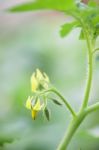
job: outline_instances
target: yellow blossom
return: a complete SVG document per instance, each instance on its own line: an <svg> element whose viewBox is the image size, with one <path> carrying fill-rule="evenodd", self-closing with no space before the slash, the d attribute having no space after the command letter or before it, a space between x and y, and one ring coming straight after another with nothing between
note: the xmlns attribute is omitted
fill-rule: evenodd
<svg viewBox="0 0 99 150"><path fill-rule="evenodd" d="M47 73L40 73L42 72L38 69L36 69L36 72L32 74L31 79L31 88L32 92L36 92L38 90L47 89L48 88L49 78L46 74Z"/></svg>
<svg viewBox="0 0 99 150"><path fill-rule="evenodd" d="M31 110L31 114L33 119L35 120L36 117L38 112L42 109L44 109L45 105L44 102L42 105L38 96L38 99L36 99L37 93L39 96L39 92L41 92L43 90L48 89L49 83L49 78L46 74L46 73L43 72L43 73L38 69L35 70L37 71L33 73L31 77L31 89L33 93L34 91L33 95L34 93L33 97L31 97L29 96L26 102L26 108Z"/></svg>

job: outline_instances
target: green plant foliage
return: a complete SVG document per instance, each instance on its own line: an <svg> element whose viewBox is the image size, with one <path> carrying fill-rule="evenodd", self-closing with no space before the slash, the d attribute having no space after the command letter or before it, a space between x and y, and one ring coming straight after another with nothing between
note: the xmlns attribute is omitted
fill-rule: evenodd
<svg viewBox="0 0 99 150"><path fill-rule="evenodd" d="M99 6L97 6L95 5L97 3L94 3L94 5L93 5L91 5L91 3L93 1L89 1L90 3L88 5L83 4L83 6L80 2L76 10L73 10L73 13L70 12L71 15L77 20L78 20L79 24L78 25L79 28L80 26L81 30L79 38L80 40L84 40L85 38L84 32L84 28L86 28L86 32L88 32L90 37L93 41L96 40L96 39L98 36L99 35L97 29L98 31L97 26L97 25L99 21ZM76 27L78 26L73 26ZM97 31L97 35L96 33Z"/></svg>
<svg viewBox="0 0 99 150"><path fill-rule="evenodd" d="M6 137L2 137L1 135L0 140L0 147L3 147L5 143L12 143L14 139L10 137L4 136Z"/></svg>
<svg viewBox="0 0 99 150"><path fill-rule="evenodd" d="M68 14L72 16L77 20L69 23L65 23L63 26L62 24L60 32L61 37L64 37L68 35L74 28L78 27L82 28L82 22L87 26L88 31L93 40L95 38L97 38L99 34L98 33L97 24L99 21L99 6L97 6L95 2L91 0L88 3L88 5L84 4L80 2L76 3L76 1L74 0L41 0L37 0L33 2L30 2L15 6L9 9L9 11L14 12L32 11L37 10L41 10L45 9L61 11ZM79 38L81 40L85 39L85 37L83 33L83 29L81 29L80 35Z"/></svg>
<svg viewBox="0 0 99 150"><path fill-rule="evenodd" d="M66 11L66 10L75 8L75 4L74 0L53 0L55 1L51 0L37 0L34 2L30 2L16 6L11 8L10 11L16 12L23 11L31 11L41 9L49 9L62 11Z"/></svg>
<svg viewBox="0 0 99 150"><path fill-rule="evenodd" d="M92 0L89 0L88 5L88 6L95 7L97 6L96 2Z"/></svg>
<svg viewBox="0 0 99 150"><path fill-rule="evenodd" d="M94 36L95 40L99 35L99 23L97 25L96 23L95 29Z"/></svg>
<svg viewBox="0 0 99 150"><path fill-rule="evenodd" d="M61 37L65 37L67 35L76 27L77 27L77 23L79 22L75 21L70 23L65 23L63 26L62 24L60 32Z"/></svg>

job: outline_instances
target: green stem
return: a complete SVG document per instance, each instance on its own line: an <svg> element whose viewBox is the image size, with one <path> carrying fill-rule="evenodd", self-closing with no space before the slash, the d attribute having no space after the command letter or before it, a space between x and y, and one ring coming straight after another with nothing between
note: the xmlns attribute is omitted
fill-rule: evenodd
<svg viewBox="0 0 99 150"><path fill-rule="evenodd" d="M97 103L92 105L88 107L87 106L86 113L88 114L97 110L99 110L99 102L97 102Z"/></svg>
<svg viewBox="0 0 99 150"><path fill-rule="evenodd" d="M61 142L58 147L57 150L66 150L68 146L68 145L70 142L70 141L72 138L74 134L83 120L85 118L86 114L84 111L81 113L79 113L77 117L72 120L68 128L69 129L67 129L62 141Z"/></svg>
<svg viewBox="0 0 99 150"><path fill-rule="evenodd" d="M83 110L86 106L87 107L88 102L89 98L89 96L91 88L92 81L93 67L93 55L92 57L93 46L91 42L92 42L90 39L88 32L87 32L85 28L86 42L87 40L88 52L88 77L86 86L84 98L82 108Z"/></svg>
<svg viewBox="0 0 99 150"><path fill-rule="evenodd" d="M74 134L80 125L87 115L97 110L99 110L99 102L95 104L86 108L87 109L82 109L84 110L80 112L77 116L78 117L73 118L73 119L70 124L68 128L69 129L67 129L62 141L61 142L58 147L57 150L66 150Z"/></svg>
<svg viewBox="0 0 99 150"><path fill-rule="evenodd" d="M93 52L93 54L98 51L99 51L99 48L96 48Z"/></svg>
<svg viewBox="0 0 99 150"><path fill-rule="evenodd" d="M76 113L75 112L68 102L56 89L54 89L50 90L56 94L56 95L60 97L60 98L68 109L71 113L73 116L74 117L76 117Z"/></svg>
<svg viewBox="0 0 99 150"><path fill-rule="evenodd" d="M72 138L74 134L78 128L85 117L88 113L89 111L90 113L90 108L88 111L84 111L86 110L85 108L87 107L90 93L92 81L93 65L93 61L92 57L93 59L92 53L93 49L93 45L88 32L84 24L84 22L80 21L80 22L82 25L85 35L87 43L88 49L88 75L87 84L85 89L85 93L83 102L80 112L76 118L74 118L72 122L71 122L69 127L62 141L57 149L58 150L66 150L70 141ZM77 19L79 19L78 17Z"/></svg>
<svg viewBox="0 0 99 150"><path fill-rule="evenodd" d="M78 20L78 21L81 25L83 29L87 44L88 50L88 77L85 91L84 98L82 106L81 110L82 108L82 110L87 106L89 98L91 87L92 81L93 67L93 52L92 54L93 51L94 43L90 37L90 35L89 30L88 32L86 25L85 27L85 23L81 18L77 17L78 16L74 13L68 12L70 14L77 20Z"/></svg>

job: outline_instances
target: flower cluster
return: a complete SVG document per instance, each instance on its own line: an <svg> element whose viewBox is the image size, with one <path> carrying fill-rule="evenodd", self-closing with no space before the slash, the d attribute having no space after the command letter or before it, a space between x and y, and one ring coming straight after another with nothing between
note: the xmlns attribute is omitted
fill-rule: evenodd
<svg viewBox="0 0 99 150"><path fill-rule="evenodd" d="M29 97L31 96L29 96L26 102L26 105L25 105L27 109L31 110L32 117L35 121L38 112L42 110L46 112L45 113L47 117L48 120L49 117L48 111L46 106L47 105L46 98L45 96L43 99L43 101L41 101L41 97L40 96L41 92L46 91L44 90L48 90L49 86L49 77L45 74L47 73L40 73L42 72L38 69L35 70L37 71L33 73L31 77L31 89L33 96Z"/></svg>
<svg viewBox="0 0 99 150"><path fill-rule="evenodd" d="M49 77L45 74L47 73L40 73L42 72L38 69L37 68L36 72L33 73L31 77L31 88L32 92L35 92L40 91L46 89L48 89L49 79Z"/></svg>

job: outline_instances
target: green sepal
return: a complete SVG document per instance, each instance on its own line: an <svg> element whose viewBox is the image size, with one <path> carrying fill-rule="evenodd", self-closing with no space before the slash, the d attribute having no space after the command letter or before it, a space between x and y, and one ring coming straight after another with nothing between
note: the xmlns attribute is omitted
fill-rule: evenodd
<svg viewBox="0 0 99 150"><path fill-rule="evenodd" d="M54 102L54 104L61 106L63 105L57 100L53 98L49 98Z"/></svg>
<svg viewBox="0 0 99 150"><path fill-rule="evenodd" d="M48 121L50 120L50 112L48 108L46 107L44 110L44 112L45 116Z"/></svg>

